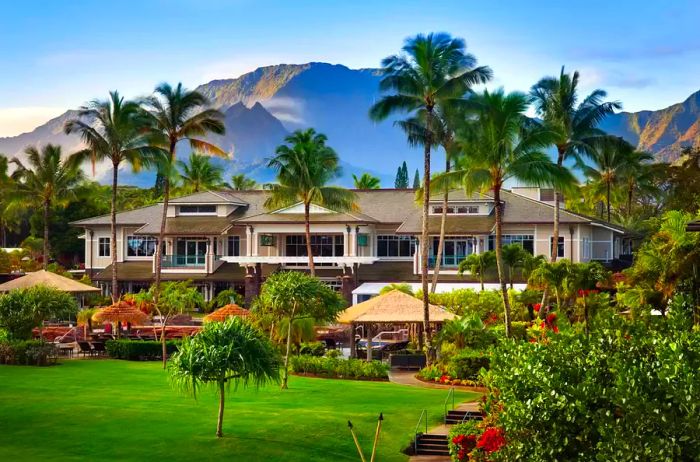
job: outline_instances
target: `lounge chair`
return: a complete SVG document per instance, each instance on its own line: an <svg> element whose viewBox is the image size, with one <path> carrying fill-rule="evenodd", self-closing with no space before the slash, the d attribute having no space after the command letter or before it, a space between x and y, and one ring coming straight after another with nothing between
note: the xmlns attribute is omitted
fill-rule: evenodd
<svg viewBox="0 0 700 462"><path fill-rule="evenodd" d="M92 343L91 343L93 351L95 355L105 355L107 354L105 346L105 343L101 342L94 342Z"/></svg>
<svg viewBox="0 0 700 462"><path fill-rule="evenodd" d="M90 343L86 341L79 341L77 342L78 346L78 350L79 348L78 354L82 354L84 357L87 355L93 356L94 352L94 351Z"/></svg>

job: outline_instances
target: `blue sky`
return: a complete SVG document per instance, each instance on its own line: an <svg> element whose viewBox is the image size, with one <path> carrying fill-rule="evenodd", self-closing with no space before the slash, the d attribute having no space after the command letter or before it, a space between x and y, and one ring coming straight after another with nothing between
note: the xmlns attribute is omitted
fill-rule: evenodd
<svg viewBox="0 0 700 462"><path fill-rule="evenodd" d="M106 96L107 90L118 89L129 97L146 94L160 81L182 82L191 88L213 79L234 77L262 65L319 61L344 64L350 67L376 67L384 56L397 52L404 38L419 32L444 31L464 38L480 63L492 66L496 78L490 86L503 86L508 90L526 90L542 76L557 73L562 65L581 72L584 89L604 88L628 110L658 109L683 100L700 87L700 35L696 33L700 2L692 1L499 1L335 1L122 0L118 2L70 0L52 2L0 0L0 136L13 135L30 129L50 118L93 98Z"/></svg>

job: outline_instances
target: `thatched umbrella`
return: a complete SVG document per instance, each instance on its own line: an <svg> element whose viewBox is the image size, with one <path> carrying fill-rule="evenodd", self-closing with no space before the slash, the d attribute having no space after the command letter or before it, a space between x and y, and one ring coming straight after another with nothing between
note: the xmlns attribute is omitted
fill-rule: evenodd
<svg viewBox="0 0 700 462"><path fill-rule="evenodd" d="M149 316L134 306L124 301L118 301L117 303L99 310L93 315L92 320L96 322L107 322L126 323L137 324L145 321ZM117 336L120 336L120 330L118 327L117 332Z"/></svg>
<svg viewBox="0 0 700 462"><path fill-rule="evenodd" d="M242 308L236 304L229 304L224 306L204 317L204 322L222 322L229 318L237 316L243 318L249 317L250 312L249 310Z"/></svg>
<svg viewBox="0 0 700 462"><path fill-rule="evenodd" d="M368 328L373 324L407 324L421 326L424 314L422 301L413 296L397 290L393 290L384 294L379 295L359 304L350 307L340 314L338 322L344 324L352 324L354 336L354 327L359 324L364 325L367 333L368 353L368 361L371 357L371 336ZM456 315L439 306L430 304L429 313L431 324L440 324L448 320L454 319ZM351 345L354 355L354 340Z"/></svg>

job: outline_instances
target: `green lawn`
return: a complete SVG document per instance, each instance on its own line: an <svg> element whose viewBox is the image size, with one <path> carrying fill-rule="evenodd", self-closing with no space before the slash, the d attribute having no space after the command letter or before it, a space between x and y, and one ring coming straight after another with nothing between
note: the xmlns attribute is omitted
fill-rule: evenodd
<svg viewBox="0 0 700 462"><path fill-rule="evenodd" d="M0 366L0 460L49 460L54 461L81 460L187 460L301 461L359 460L347 428L347 420L351 419L368 457L379 411L386 416L377 454L380 461L396 461L408 459L399 452L410 442L413 430L422 409L428 409L431 424L439 424L447 391L415 388L385 383L291 377L289 390L281 391L275 385L257 391L241 389L228 395L224 427L225 437L219 440L215 437L217 402L213 392L206 390L195 400L172 389L160 364L105 360L78 360L46 368L11 366ZM457 393L458 400L476 399L474 393Z"/></svg>

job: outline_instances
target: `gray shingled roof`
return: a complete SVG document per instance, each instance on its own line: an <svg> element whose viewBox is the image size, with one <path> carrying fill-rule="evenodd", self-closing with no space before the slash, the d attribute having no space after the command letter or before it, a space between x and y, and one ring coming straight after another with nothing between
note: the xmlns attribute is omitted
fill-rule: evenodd
<svg viewBox="0 0 700 462"><path fill-rule="evenodd" d="M230 191L204 191L196 193L172 199L170 199L170 203L177 204L229 204L246 205L245 201L236 196L236 194Z"/></svg>
<svg viewBox="0 0 700 462"><path fill-rule="evenodd" d="M117 223L121 225L143 225L162 216L162 204L157 204L149 206L123 212L116 213ZM106 225L110 226L110 214L79 220L70 223L73 225L80 226Z"/></svg>
<svg viewBox="0 0 700 462"><path fill-rule="evenodd" d="M495 218L491 215L486 216L482 215L465 215L453 216L447 215L445 223L445 231L447 235L453 235L490 234L495 224ZM399 234L420 234L422 230L422 217L421 213L414 213L408 217L399 227L396 232ZM431 215L428 220L429 234L439 234L441 223L441 215Z"/></svg>
<svg viewBox="0 0 700 462"><path fill-rule="evenodd" d="M166 222L165 235L184 235L211 234L221 234L231 227L231 219L227 217L214 217L178 216L180 217L168 218ZM136 230L135 234L142 235L159 235L161 222L159 217Z"/></svg>

